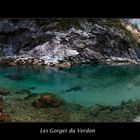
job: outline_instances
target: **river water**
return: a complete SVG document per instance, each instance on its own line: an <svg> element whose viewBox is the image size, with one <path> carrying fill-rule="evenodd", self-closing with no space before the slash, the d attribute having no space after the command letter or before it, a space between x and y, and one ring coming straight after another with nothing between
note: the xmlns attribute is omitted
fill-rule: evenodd
<svg viewBox="0 0 140 140"><path fill-rule="evenodd" d="M140 99L140 65L113 65L115 66L107 65L97 65L94 64L90 65L77 65L70 68L61 69L57 68L49 68L45 66L0 66L0 88L9 88L10 90L25 89L29 89L33 93L42 94L40 93L50 92L64 99L66 102L79 104L85 106L91 106L96 104L105 105L119 105L123 101L127 101L130 99L134 100L136 99Z"/></svg>

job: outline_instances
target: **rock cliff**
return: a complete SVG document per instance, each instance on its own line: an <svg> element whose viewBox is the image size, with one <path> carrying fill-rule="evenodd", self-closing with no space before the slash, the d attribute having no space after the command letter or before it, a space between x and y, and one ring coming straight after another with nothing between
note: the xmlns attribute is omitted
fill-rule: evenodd
<svg viewBox="0 0 140 140"><path fill-rule="evenodd" d="M12 65L23 64L36 64L40 65L45 64L45 65L69 66L73 64L82 63L119 63L117 62L126 63L140 63L140 33L138 29L130 22L126 19L98 19L92 18L94 19L0 19L0 64L8 64Z"/></svg>

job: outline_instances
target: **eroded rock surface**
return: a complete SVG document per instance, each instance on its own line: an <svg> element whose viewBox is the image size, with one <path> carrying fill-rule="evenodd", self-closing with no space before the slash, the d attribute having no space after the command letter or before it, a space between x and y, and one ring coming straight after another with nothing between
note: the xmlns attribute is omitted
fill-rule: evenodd
<svg viewBox="0 0 140 140"><path fill-rule="evenodd" d="M116 63L120 62L125 63L140 63L140 52L139 37L135 33L137 30L128 22L127 24L126 20L120 19L37 19L4 19L6 20L0 19L0 64L17 65L23 64L44 65L55 66L53 65L62 66L70 66L77 63ZM126 27L131 27L131 31Z"/></svg>

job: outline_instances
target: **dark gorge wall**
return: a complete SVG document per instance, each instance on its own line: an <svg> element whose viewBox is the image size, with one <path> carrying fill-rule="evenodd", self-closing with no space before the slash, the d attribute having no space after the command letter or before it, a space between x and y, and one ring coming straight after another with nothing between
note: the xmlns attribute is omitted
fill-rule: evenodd
<svg viewBox="0 0 140 140"><path fill-rule="evenodd" d="M35 64L58 65L65 66L77 63L112 63L117 62L140 63L140 54L139 35L136 36L134 31L137 30L125 20L121 19L1 19L0 22L0 64L10 64L14 65L19 64ZM131 31L126 28L127 24L133 27Z"/></svg>

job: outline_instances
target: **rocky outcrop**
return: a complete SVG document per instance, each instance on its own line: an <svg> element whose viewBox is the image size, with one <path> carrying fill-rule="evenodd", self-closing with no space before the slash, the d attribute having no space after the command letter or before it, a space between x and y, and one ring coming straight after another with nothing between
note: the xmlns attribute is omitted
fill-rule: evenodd
<svg viewBox="0 0 140 140"><path fill-rule="evenodd" d="M139 35L138 37L139 31L133 27L130 23L125 20L121 19L44 19L40 20L26 19L18 19L12 20L0 20L0 64L13 65L27 64L57 66L63 67L72 65L78 63L116 63L120 62L125 63L140 63L140 54ZM138 35L134 35L135 32Z"/></svg>

